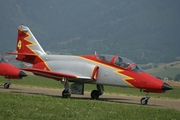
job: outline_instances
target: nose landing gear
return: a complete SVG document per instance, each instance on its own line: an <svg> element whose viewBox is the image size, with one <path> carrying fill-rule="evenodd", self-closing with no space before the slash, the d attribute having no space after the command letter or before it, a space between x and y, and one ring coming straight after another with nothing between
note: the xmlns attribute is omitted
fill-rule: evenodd
<svg viewBox="0 0 180 120"><path fill-rule="evenodd" d="M9 88L11 83L10 78L7 83L6 81L5 85L4 83L4 88L7 89Z"/></svg>
<svg viewBox="0 0 180 120"><path fill-rule="evenodd" d="M146 93L146 97L143 97L140 101L141 104L143 105L147 105L148 101L150 98L149 93Z"/></svg>

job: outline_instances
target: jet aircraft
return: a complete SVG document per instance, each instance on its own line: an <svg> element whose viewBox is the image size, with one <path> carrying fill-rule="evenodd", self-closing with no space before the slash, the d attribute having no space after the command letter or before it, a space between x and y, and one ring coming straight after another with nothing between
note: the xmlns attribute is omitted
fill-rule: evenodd
<svg viewBox="0 0 180 120"><path fill-rule="evenodd" d="M150 97L148 92L161 93L167 91L165 90L170 90L174 89L171 86L155 77L150 75L141 69L137 64L126 58L119 56L113 55L97 54L77 56L71 55L50 55L45 52L30 30L27 26L22 25L18 27L18 35L17 39L16 52L8 52L8 54L13 54L17 55L16 60L23 61L34 65L30 68L23 68L23 70L30 71L35 75L50 78L59 81L64 85L64 89L62 92L62 97L65 98L70 97L71 94L79 94L83 95L84 91L84 84L94 84L97 86L97 90L92 90L91 95L91 99L98 99L100 95L102 95L104 91L103 85L124 87L137 88L147 93L146 96L141 99L140 102L142 105L146 105ZM69 82L74 82L70 86Z"/></svg>
<svg viewBox="0 0 180 120"><path fill-rule="evenodd" d="M8 78L9 79L8 82L7 81L4 85L4 88L8 89L9 88L11 83L10 79L16 79L21 79L26 76L27 76L26 73L25 73L14 66L12 65L8 62L1 56L0 57L0 75L6 77L4 78Z"/></svg>

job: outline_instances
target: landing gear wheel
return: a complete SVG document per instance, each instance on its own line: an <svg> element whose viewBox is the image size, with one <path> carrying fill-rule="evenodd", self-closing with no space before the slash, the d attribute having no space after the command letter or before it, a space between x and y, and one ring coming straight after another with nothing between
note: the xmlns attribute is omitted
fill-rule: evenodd
<svg viewBox="0 0 180 120"><path fill-rule="evenodd" d="M69 98L71 95L72 94L68 91L63 90L62 95L63 98Z"/></svg>
<svg viewBox="0 0 180 120"><path fill-rule="evenodd" d="M8 89L10 85L9 83L5 83L4 86L5 89Z"/></svg>
<svg viewBox="0 0 180 120"><path fill-rule="evenodd" d="M99 92L97 90L93 90L91 93L91 98L94 99L98 99L99 97Z"/></svg>
<svg viewBox="0 0 180 120"><path fill-rule="evenodd" d="M148 101L148 99L144 97L140 100L140 101L142 105L147 105Z"/></svg>

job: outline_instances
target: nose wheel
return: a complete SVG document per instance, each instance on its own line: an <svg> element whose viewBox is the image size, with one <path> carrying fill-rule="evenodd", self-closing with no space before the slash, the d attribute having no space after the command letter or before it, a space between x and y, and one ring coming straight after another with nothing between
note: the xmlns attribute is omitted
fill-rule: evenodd
<svg viewBox="0 0 180 120"><path fill-rule="evenodd" d="M7 81L4 85L4 88L7 89L9 88L11 83L9 78L8 83Z"/></svg>
<svg viewBox="0 0 180 120"><path fill-rule="evenodd" d="M149 94L147 93L146 92L146 97L143 97L140 101L141 104L143 105L147 105L148 101L150 98Z"/></svg>

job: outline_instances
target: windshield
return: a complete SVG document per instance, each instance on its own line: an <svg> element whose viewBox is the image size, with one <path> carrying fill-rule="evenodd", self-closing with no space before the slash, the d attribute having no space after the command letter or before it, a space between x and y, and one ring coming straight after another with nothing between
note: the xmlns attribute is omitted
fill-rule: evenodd
<svg viewBox="0 0 180 120"><path fill-rule="evenodd" d="M140 72L144 71L143 70L143 69L135 64L133 66L132 65L130 69L133 71Z"/></svg>

